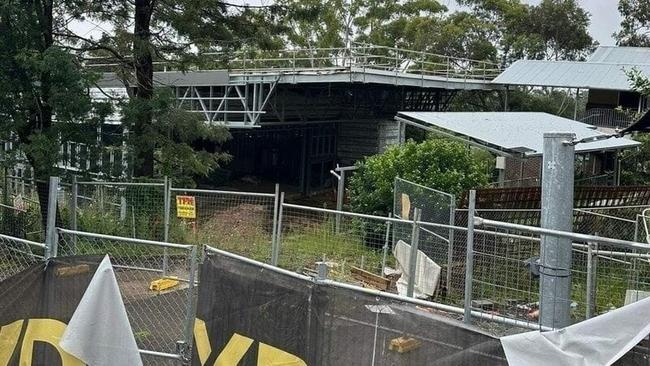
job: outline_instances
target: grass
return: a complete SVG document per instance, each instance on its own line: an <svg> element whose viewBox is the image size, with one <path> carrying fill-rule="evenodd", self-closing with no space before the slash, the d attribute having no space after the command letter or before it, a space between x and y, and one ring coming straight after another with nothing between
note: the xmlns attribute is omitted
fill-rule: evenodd
<svg viewBox="0 0 650 366"><path fill-rule="evenodd" d="M362 268L371 272L379 274L381 269L383 254L382 250L373 249L364 243L363 236L357 230L353 229L336 233L329 221L314 226L292 230L284 235L282 242L279 266L291 270L298 271L304 268L315 269L317 261L325 261L330 263L329 278L344 281L352 281L350 270L352 266ZM389 266L393 264L393 257L389 252L387 258Z"/></svg>

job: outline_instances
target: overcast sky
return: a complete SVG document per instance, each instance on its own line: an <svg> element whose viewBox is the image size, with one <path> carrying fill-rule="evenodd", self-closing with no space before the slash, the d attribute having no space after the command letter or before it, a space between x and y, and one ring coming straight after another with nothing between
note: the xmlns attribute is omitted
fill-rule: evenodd
<svg viewBox="0 0 650 366"><path fill-rule="evenodd" d="M617 9L618 0L578 0L582 7L586 9L591 15L591 21L590 32L593 38L598 41L601 45L615 45L612 35L618 29L620 22L620 16ZM80 24L78 23L73 26L74 30L85 35L90 34L96 34L100 27L106 27L106 25L99 25L89 22L85 22ZM273 0L230 0L234 3L245 3L258 5L271 3ZM457 9L456 0L438 0L451 9ZM542 0L522 0L530 4L537 4Z"/></svg>
<svg viewBox="0 0 650 366"><path fill-rule="evenodd" d="M578 3L591 14L591 20L590 33L592 37L602 45L614 45L615 43L611 35L618 30L621 18L617 8L618 0L578 0ZM456 0L441 0L441 2L451 9L456 8ZM538 4L542 0L521 0L530 4Z"/></svg>

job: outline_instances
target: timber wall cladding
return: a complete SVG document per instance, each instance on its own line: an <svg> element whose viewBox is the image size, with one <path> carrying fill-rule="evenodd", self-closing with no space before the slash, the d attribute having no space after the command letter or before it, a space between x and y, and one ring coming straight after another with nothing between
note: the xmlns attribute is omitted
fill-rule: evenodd
<svg viewBox="0 0 650 366"><path fill-rule="evenodd" d="M391 120L383 120L381 121L347 122L342 122L338 124L337 148L337 153L339 160L343 165L351 164L364 157L380 153L384 151L390 146L397 143L399 130L397 124Z"/></svg>

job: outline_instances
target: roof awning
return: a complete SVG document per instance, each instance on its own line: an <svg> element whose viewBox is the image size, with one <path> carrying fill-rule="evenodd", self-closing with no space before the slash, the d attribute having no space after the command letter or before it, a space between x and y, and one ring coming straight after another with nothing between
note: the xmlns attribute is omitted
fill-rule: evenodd
<svg viewBox="0 0 650 366"><path fill-rule="evenodd" d="M491 82L497 84L519 86L530 86L597 89L624 91L632 91L629 80L625 72L634 68L646 74L650 74L650 64L614 63L583 62L571 61L519 60L515 62Z"/></svg>
<svg viewBox="0 0 650 366"><path fill-rule="evenodd" d="M398 112L397 120L454 138L505 156L526 157L541 156L543 151L543 134L549 132L567 132L575 134L577 140L589 140L593 142L578 143L575 147L576 153L582 153L602 151L615 151L638 146L638 142L622 137L605 139L608 135L596 130L593 126L572 120L541 112Z"/></svg>

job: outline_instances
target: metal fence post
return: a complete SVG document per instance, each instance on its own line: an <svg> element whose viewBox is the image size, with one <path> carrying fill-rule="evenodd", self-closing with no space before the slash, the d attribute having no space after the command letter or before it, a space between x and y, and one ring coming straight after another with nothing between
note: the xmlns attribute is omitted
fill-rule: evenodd
<svg viewBox="0 0 650 366"><path fill-rule="evenodd" d="M170 204L171 196L171 186L170 181L166 175L164 178L164 228L163 241L168 243L169 237L170 213L171 202ZM168 250L165 246L163 256L163 262L162 266L163 276L167 276L168 264Z"/></svg>
<svg viewBox="0 0 650 366"><path fill-rule="evenodd" d="M586 319L592 318L594 314L595 302L596 268L597 250L593 250L598 247L596 243L587 243L587 267L586 290L586 311L585 315Z"/></svg>
<svg viewBox="0 0 650 366"><path fill-rule="evenodd" d="M343 205L345 185L345 174L346 174L345 170L340 170L340 176L337 183L337 196L336 211L343 211ZM336 233L340 233L341 214L336 214Z"/></svg>
<svg viewBox="0 0 650 366"><path fill-rule="evenodd" d="M272 235L271 259L272 264L273 263L275 256L277 244L277 230L279 210L280 192L279 184L276 183L275 186L274 205L273 212Z"/></svg>
<svg viewBox="0 0 650 366"><path fill-rule="evenodd" d="M541 228L571 232L573 228L574 169L574 146L572 142L575 136L570 133L551 132L544 135L541 214ZM562 328L571 324L570 310L572 243L571 239L542 235L540 254L540 325L552 328Z"/></svg>
<svg viewBox="0 0 650 366"><path fill-rule="evenodd" d="M45 255L46 259L57 256L57 245L56 220L59 177L50 177L49 180L48 205L47 209L46 232L46 246Z"/></svg>
<svg viewBox="0 0 650 366"><path fill-rule="evenodd" d="M186 320L184 332L185 344L185 350L186 352L184 356L188 359L191 358L191 352L193 340L193 331L195 318L194 313L194 299L195 275L198 267L197 264L198 257L197 256L197 248L195 244L190 251L191 258L190 265L190 270L188 278L188 282L189 284L187 293L186 314L185 316Z"/></svg>
<svg viewBox="0 0 650 366"><path fill-rule="evenodd" d="M278 266L280 250L282 234L282 226L283 212L284 196L285 196L284 192L280 192L280 200L278 206L278 215L276 233L276 238L274 243L274 247L272 249L271 264L274 266Z"/></svg>
<svg viewBox="0 0 650 366"><path fill-rule="evenodd" d="M384 273L386 266L388 251L390 243L392 222L387 220L386 225L385 242L383 248L382 260L381 275L384 276ZM389 213L389 218L392 218L392 213Z"/></svg>
<svg viewBox="0 0 650 366"><path fill-rule="evenodd" d="M78 189L77 178L75 174L72 178L71 194L70 217L71 219L70 226L72 230L77 231L78 229L77 216L78 194ZM77 245L77 239L75 234L72 238L72 253L77 254L76 249Z"/></svg>
<svg viewBox="0 0 650 366"><path fill-rule="evenodd" d="M419 233L420 229L419 222L421 215L421 210L418 208L414 208L414 217L412 225L411 247L409 259L409 280L407 286L407 297L414 297L415 281L417 263L417 259L419 240Z"/></svg>
<svg viewBox="0 0 650 366"><path fill-rule="evenodd" d="M465 278L464 299L464 314L463 321L469 325L471 322L471 313L472 291L473 263L474 229L475 210L476 198L476 190L470 190L469 195L468 217L467 224L467 238Z"/></svg>
<svg viewBox="0 0 650 366"><path fill-rule="evenodd" d="M454 243L454 236L455 232L453 228L450 227L448 237L449 242L448 244L447 267L446 279L447 295L449 296L451 289L453 259ZM450 198L450 206L449 225L453 227L455 224L455 196L452 195Z"/></svg>

